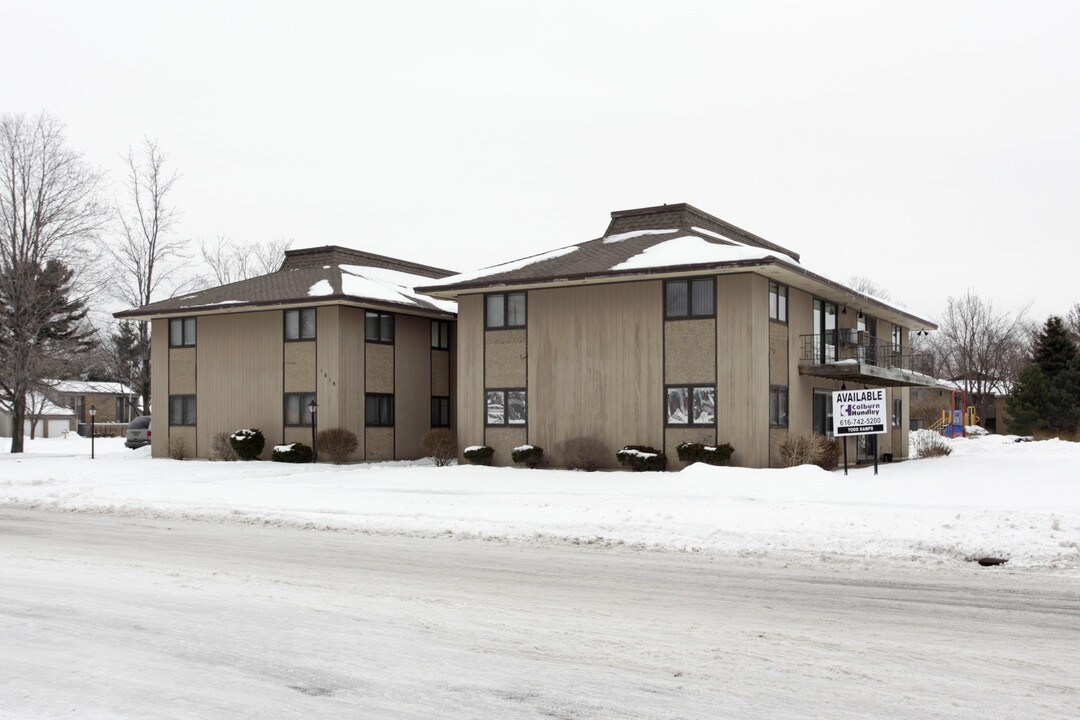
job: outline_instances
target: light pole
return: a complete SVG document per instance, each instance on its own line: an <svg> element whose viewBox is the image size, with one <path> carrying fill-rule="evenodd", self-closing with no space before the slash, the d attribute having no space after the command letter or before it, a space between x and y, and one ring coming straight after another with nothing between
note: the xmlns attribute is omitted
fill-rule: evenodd
<svg viewBox="0 0 1080 720"><path fill-rule="evenodd" d="M95 459L95 426L96 406L91 404L89 411L91 418L91 459Z"/></svg>
<svg viewBox="0 0 1080 720"><path fill-rule="evenodd" d="M309 402L308 407L311 419L312 447L312 462L317 463L316 423L316 415L318 405L314 399Z"/></svg>

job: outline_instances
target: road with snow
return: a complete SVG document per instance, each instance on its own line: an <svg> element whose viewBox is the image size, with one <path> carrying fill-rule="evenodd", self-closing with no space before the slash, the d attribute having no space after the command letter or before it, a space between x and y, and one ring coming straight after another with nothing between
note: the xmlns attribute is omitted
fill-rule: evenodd
<svg viewBox="0 0 1080 720"><path fill-rule="evenodd" d="M1080 580L1073 574L995 569L874 566L856 561L784 568L778 561L612 548L510 544L446 538L420 538L0 508L0 717L7 718L568 718L986 718L991 717L1076 718L1080 708Z"/></svg>

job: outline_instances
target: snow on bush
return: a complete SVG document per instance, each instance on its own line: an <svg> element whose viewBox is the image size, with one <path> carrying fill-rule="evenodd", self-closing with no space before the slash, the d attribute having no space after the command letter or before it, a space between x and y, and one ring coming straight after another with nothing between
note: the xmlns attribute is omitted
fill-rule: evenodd
<svg viewBox="0 0 1080 720"><path fill-rule="evenodd" d="M665 454L650 446L631 445L625 447L615 454L621 465L627 466L636 472L649 471L662 471L667 469L667 458Z"/></svg>
<svg viewBox="0 0 1080 720"><path fill-rule="evenodd" d="M915 458L945 457L953 453L950 441L935 431L929 430L918 430L910 433L909 438L909 456Z"/></svg>
<svg viewBox="0 0 1080 720"><path fill-rule="evenodd" d="M534 469L539 467L543 462L544 449L540 447L531 445L523 445L512 449L511 456L514 463L521 464Z"/></svg>
<svg viewBox="0 0 1080 720"><path fill-rule="evenodd" d="M463 452L463 457L467 460L476 465L491 465L494 452L493 448L486 446L469 446Z"/></svg>
<svg viewBox="0 0 1080 720"><path fill-rule="evenodd" d="M237 431L230 436L230 444L238 457L242 460L249 461L257 458L261 453L265 446L265 438L260 429L242 429Z"/></svg>

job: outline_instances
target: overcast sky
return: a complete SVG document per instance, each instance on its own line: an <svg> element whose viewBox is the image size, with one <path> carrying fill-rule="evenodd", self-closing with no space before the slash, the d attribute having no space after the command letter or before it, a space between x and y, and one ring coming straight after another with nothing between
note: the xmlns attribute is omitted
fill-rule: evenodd
<svg viewBox="0 0 1080 720"><path fill-rule="evenodd" d="M1080 2L925 2L475 2L424 3L4 2L2 112L51 112L67 124L69 140L93 164L121 177L119 154L146 136L157 139L183 177L174 199L184 214L179 233L195 239L225 235L254 242L289 236L297 247L337 243L462 271L600 236L613 210L684 201L802 254L806 266L836 278L869 275L917 313L935 318L948 297L972 288L1005 309L1031 302L1037 320L1080 301Z"/></svg>

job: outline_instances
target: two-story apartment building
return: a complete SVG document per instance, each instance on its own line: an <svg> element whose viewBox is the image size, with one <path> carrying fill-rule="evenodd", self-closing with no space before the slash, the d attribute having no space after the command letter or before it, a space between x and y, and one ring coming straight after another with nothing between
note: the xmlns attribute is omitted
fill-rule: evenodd
<svg viewBox="0 0 1080 720"><path fill-rule="evenodd" d="M312 408L317 429L340 427L356 432L360 444L353 460L413 459L421 456L420 440L432 427L449 426L453 413L455 303L415 293L415 285L445 278L450 271L335 246L289 250L279 271L117 313L116 317L151 321L152 455L167 457L171 447L182 443L185 456L208 457L216 434L257 427L267 436L266 457L275 443L311 442Z"/></svg>
<svg viewBox="0 0 1080 720"><path fill-rule="evenodd" d="M850 443L851 460L870 460L877 454L907 455L908 387L934 383L912 369L908 334L937 326L901 308L859 292L802 266L798 254L685 204L613 212L606 232L600 238L424 285L417 290L458 303L457 432L460 446L487 444L496 450L495 463L509 465L511 448L526 444L542 445L553 464L559 465L558 447L565 439L592 437L607 445L609 465L615 466L615 451L627 444L653 445L675 458L675 447L686 440L734 445L733 464L751 467L777 466L779 443L792 432L831 433L831 392L840 388L886 387L893 412L889 433Z"/></svg>

